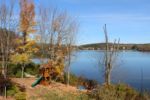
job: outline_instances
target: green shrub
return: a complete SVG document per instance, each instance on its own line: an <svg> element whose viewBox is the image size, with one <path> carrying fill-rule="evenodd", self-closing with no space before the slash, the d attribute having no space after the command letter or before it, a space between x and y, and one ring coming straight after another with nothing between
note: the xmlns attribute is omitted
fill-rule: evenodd
<svg viewBox="0 0 150 100"><path fill-rule="evenodd" d="M25 68L25 72L26 72L32 75L36 75L39 74L39 69L40 65L36 64L31 62L32 63L27 64Z"/></svg>
<svg viewBox="0 0 150 100"><path fill-rule="evenodd" d="M14 90L7 90L7 94L8 96L12 96L16 94L16 91Z"/></svg>
<svg viewBox="0 0 150 100"><path fill-rule="evenodd" d="M79 77L75 76L77 75L71 74L70 73L70 77L69 84L73 86L77 86L79 81ZM65 82L67 85L67 75L66 72L64 78L65 76L64 80L65 78Z"/></svg>
<svg viewBox="0 0 150 100"><path fill-rule="evenodd" d="M9 76L14 77L16 76L17 72L21 72L21 66L19 65L13 64L11 63L7 66L9 66L8 71L9 72L7 72Z"/></svg>
<svg viewBox="0 0 150 100"><path fill-rule="evenodd" d="M8 87L7 94L9 96L14 96L18 91L19 93L19 88L17 86L13 85L10 87Z"/></svg>
<svg viewBox="0 0 150 100"><path fill-rule="evenodd" d="M22 72L21 71L17 71L17 73L15 73L15 77L20 78L22 74Z"/></svg>
<svg viewBox="0 0 150 100"><path fill-rule="evenodd" d="M124 91L122 92L126 91L127 87L127 86L123 84L120 84L116 85L117 92L118 91Z"/></svg>
<svg viewBox="0 0 150 100"><path fill-rule="evenodd" d="M9 76L14 77L20 77L21 75L21 65L17 64L18 65L11 63L7 66L9 66L8 73ZM41 67L37 64L35 64L31 62L32 63L27 64L25 68L25 72L27 72L29 74L33 75L37 75L39 71L39 67Z"/></svg>
<svg viewBox="0 0 150 100"><path fill-rule="evenodd" d="M73 86L81 86L85 87L85 88L90 90L96 87L98 83L97 82L97 81L92 80L81 77L79 77L73 74L70 74L70 77L69 84ZM66 85L67 81L67 76L66 73L64 76L65 82L64 82Z"/></svg>
<svg viewBox="0 0 150 100"><path fill-rule="evenodd" d="M100 99L104 100L108 100L108 96L110 100L134 100L136 96L137 94L138 96L138 92L137 92L133 89L126 85L122 84L118 84L116 85L104 86L106 85L100 86L98 87L89 94L90 97L93 98L99 99L102 100Z"/></svg>
<svg viewBox="0 0 150 100"><path fill-rule="evenodd" d="M36 96L32 96L28 99L32 100L36 100L38 98L41 100L89 100L88 97L88 96L86 93L82 93L78 91L75 93L70 92L66 92L59 90L55 90L42 89L39 91L37 91L36 95L37 93L38 97Z"/></svg>
<svg viewBox="0 0 150 100"><path fill-rule="evenodd" d="M15 99L18 100L26 100L26 93L24 92L19 92L15 94Z"/></svg>

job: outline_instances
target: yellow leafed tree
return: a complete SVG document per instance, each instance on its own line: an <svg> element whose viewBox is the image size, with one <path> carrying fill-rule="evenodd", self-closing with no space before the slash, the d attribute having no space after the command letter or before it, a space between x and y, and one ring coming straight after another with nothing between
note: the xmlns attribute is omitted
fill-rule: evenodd
<svg viewBox="0 0 150 100"><path fill-rule="evenodd" d="M20 5L21 10L20 11L20 28L19 30L22 34L22 38L16 40L19 44L16 50L17 51L16 54L12 55L11 57L11 61L16 64L21 64L22 66L22 79L24 75L25 64L29 63L31 58L31 54L38 51L38 50L35 46L35 39L34 41L31 37L31 34L35 33L36 31L34 28L35 24L36 26L35 17L35 13L34 8L35 10L34 3L32 1L28 0L21 0Z"/></svg>

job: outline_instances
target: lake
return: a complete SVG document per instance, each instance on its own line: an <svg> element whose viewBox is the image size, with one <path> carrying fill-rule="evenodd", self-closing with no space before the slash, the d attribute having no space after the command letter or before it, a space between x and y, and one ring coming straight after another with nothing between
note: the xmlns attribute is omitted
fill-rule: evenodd
<svg viewBox="0 0 150 100"><path fill-rule="evenodd" d="M112 79L111 82L114 83L125 83L139 90L142 86L144 90L146 90L150 91L150 53L146 52L130 51L121 51L118 56L116 62L113 67L111 78ZM83 51L80 51L73 53L73 55L71 63L71 73L75 74L75 75L84 77L90 79L98 81L100 84L104 82L104 68L103 59L104 51L85 50L81 50ZM35 58L34 62L38 62L37 58L36 60Z"/></svg>

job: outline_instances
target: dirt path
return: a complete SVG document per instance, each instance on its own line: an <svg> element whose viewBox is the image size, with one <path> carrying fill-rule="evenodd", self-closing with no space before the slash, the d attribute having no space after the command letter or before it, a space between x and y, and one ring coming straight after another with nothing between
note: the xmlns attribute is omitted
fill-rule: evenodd
<svg viewBox="0 0 150 100"><path fill-rule="evenodd" d="M40 96L40 92L41 93L43 94L48 92L49 90L58 91L73 93L77 93L79 91L76 87L68 86L65 85L60 83L54 82L53 82L48 86L46 86L38 85L33 88L32 86L31 88L31 84L37 79L33 78L23 78L25 79L17 78L11 78L12 81L20 85L20 86L24 86L26 88L27 100L30 100L27 98L34 97L32 96L37 97ZM36 98L36 100L40 100L42 99L38 99Z"/></svg>

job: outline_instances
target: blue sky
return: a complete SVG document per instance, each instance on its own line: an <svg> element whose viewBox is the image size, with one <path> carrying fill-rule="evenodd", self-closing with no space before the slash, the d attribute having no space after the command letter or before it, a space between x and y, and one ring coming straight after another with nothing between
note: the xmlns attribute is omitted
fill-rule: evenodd
<svg viewBox="0 0 150 100"><path fill-rule="evenodd" d="M121 42L124 43L150 43L150 0L35 0L37 7L39 6L42 2L44 6L53 7L57 8L62 11L66 10L69 14L75 18L79 24L79 31L77 34L77 45L82 44L93 43L104 42L104 37L103 28L104 24L107 24L107 28L109 35L110 41L120 38ZM2 0L0 0L1 3Z"/></svg>
<svg viewBox="0 0 150 100"><path fill-rule="evenodd" d="M67 10L69 14L75 17L77 17L76 18L80 25L79 27L79 31L77 37L77 44L95 43L104 41L103 26L105 24L107 24L107 27L109 35L110 41L112 41L116 38L120 38L122 43L150 43L150 0L41 0L45 2L44 4L48 6L53 6L58 8L59 9L63 10Z"/></svg>

